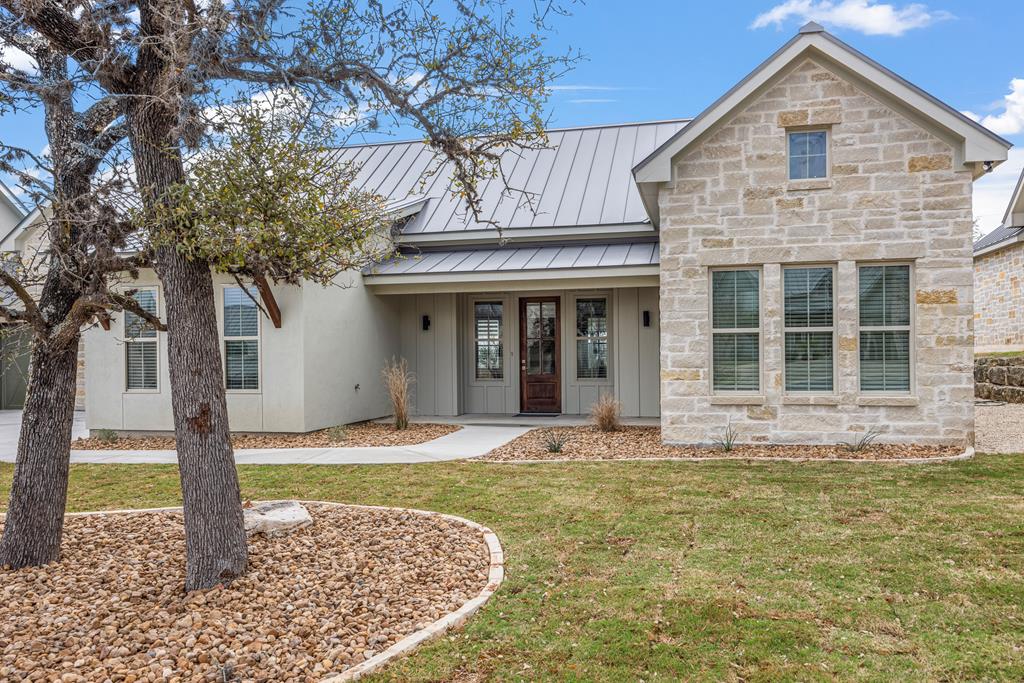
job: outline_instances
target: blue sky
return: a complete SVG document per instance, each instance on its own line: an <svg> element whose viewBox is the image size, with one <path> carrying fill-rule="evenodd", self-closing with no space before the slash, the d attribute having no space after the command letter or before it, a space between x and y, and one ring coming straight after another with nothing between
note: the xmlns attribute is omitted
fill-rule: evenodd
<svg viewBox="0 0 1024 683"><path fill-rule="evenodd" d="M591 0L573 5L573 16L556 21L550 49L579 48L588 58L559 83L551 99L550 115L553 126L567 126L688 117L700 112L790 38L807 18L815 18L837 36L957 109L971 112L1022 149L1011 150L1010 160L976 185L975 214L984 231L998 225L1015 180L1024 164L1024 53L1021 49L1021 28L1024 24L1024 3L1019 0L921 0L917 2L870 0L721 0L711 3L692 0ZM46 144L37 118L0 119L4 139L17 139L37 150ZM527 8L533 0L515 0ZM1016 94L1010 89L1016 78Z"/></svg>

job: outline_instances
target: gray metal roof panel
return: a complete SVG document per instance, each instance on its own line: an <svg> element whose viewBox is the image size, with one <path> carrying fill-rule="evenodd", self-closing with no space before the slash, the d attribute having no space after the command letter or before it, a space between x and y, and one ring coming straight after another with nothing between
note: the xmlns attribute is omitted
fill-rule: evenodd
<svg viewBox="0 0 1024 683"><path fill-rule="evenodd" d="M1011 239L1018 236L1024 235L1024 226L1002 226L997 228L981 238L974 244L973 249L975 253Z"/></svg>
<svg viewBox="0 0 1024 683"><path fill-rule="evenodd" d="M423 142L415 141L346 147L338 158L360 165L357 183L361 188L382 194L389 203L399 202L411 194L425 194L433 199L425 210L405 226L406 233L431 233L494 229L488 219L507 229L538 227L569 227L579 225L614 225L647 222L647 217L632 178L632 167L687 124L686 120L553 130L549 131L547 148L505 151L500 162L513 190L510 194L499 177L481 183L482 221L478 222L467 210L462 200L451 197L450 166Z"/></svg>
<svg viewBox="0 0 1024 683"><path fill-rule="evenodd" d="M413 255L405 254L366 271L372 275L413 275L427 273L480 273L483 279L488 272L537 271L560 269L658 265L658 244L649 242L602 244L578 244L554 246L439 250Z"/></svg>

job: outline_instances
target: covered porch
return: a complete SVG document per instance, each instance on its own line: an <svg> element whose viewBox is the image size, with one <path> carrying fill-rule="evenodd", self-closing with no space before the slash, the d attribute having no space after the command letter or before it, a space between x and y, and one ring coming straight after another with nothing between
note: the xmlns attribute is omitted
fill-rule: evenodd
<svg viewBox="0 0 1024 683"><path fill-rule="evenodd" d="M551 420L553 416L584 416L603 394L620 400L624 418L657 418L659 414L659 335L657 242L592 245L517 247L479 250L471 249L426 252L387 263L365 276L365 285L378 296L397 299L400 351L415 374L413 410L416 415L434 418L464 416L493 422L498 416Z"/></svg>

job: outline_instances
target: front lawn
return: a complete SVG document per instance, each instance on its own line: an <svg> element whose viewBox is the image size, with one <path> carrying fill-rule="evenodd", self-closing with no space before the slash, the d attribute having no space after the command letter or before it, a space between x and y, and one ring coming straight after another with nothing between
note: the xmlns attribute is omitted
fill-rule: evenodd
<svg viewBox="0 0 1024 683"><path fill-rule="evenodd" d="M981 456L974 461L923 466L763 463L630 463L507 465L472 463L405 466L241 466L243 492L247 498L298 498L417 507L457 514L493 527L506 549L508 578L493 600L456 635L430 645L388 668L379 678L401 680L639 680L693 678L720 680L848 680L1023 679L1024 669L1024 456ZM179 502L174 466L74 465L69 505L72 510L169 505ZM5 501L12 466L0 466L0 493Z"/></svg>

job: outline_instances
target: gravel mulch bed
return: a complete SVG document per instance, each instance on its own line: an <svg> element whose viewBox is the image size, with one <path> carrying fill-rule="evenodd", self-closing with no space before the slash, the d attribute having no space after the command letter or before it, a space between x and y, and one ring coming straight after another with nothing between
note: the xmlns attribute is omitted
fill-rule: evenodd
<svg viewBox="0 0 1024 683"><path fill-rule="evenodd" d="M713 458L730 457L739 459L750 458L837 458L853 460L891 460L955 456L963 452L962 448L947 446L924 446L876 444L858 453L852 453L843 446L789 446L746 444L736 445L731 452L726 453L719 449L688 446L669 446L661 443L661 431L659 427L625 426L618 432L603 433L591 426L580 426L533 430L490 452L480 459L494 461L533 460L585 460L655 458ZM549 431L563 433L567 438L561 453L548 453L544 439Z"/></svg>
<svg viewBox="0 0 1024 683"><path fill-rule="evenodd" d="M412 423L404 430L395 430L393 425L374 422L365 422L345 426L342 439L331 429L299 434L290 433L236 434L231 437L234 449L301 448L404 446L421 444L462 429L460 425L428 423ZM114 441L104 441L94 437L74 439L71 448L78 450L171 450L175 448L174 437L121 437Z"/></svg>
<svg viewBox="0 0 1024 683"><path fill-rule="evenodd" d="M985 453L1024 453L1024 404L1015 404L1009 403L1000 405L976 401L975 411L976 421L976 450Z"/></svg>
<svg viewBox="0 0 1024 683"><path fill-rule="evenodd" d="M250 537L250 570L227 587L184 594L184 543L180 511L66 518L62 561L46 567L0 572L0 680L123 681L314 681L357 664L461 606L486 586L490 556L481 532L449 519L400 511L308 505L315 524L280 537Z"/></svg>

